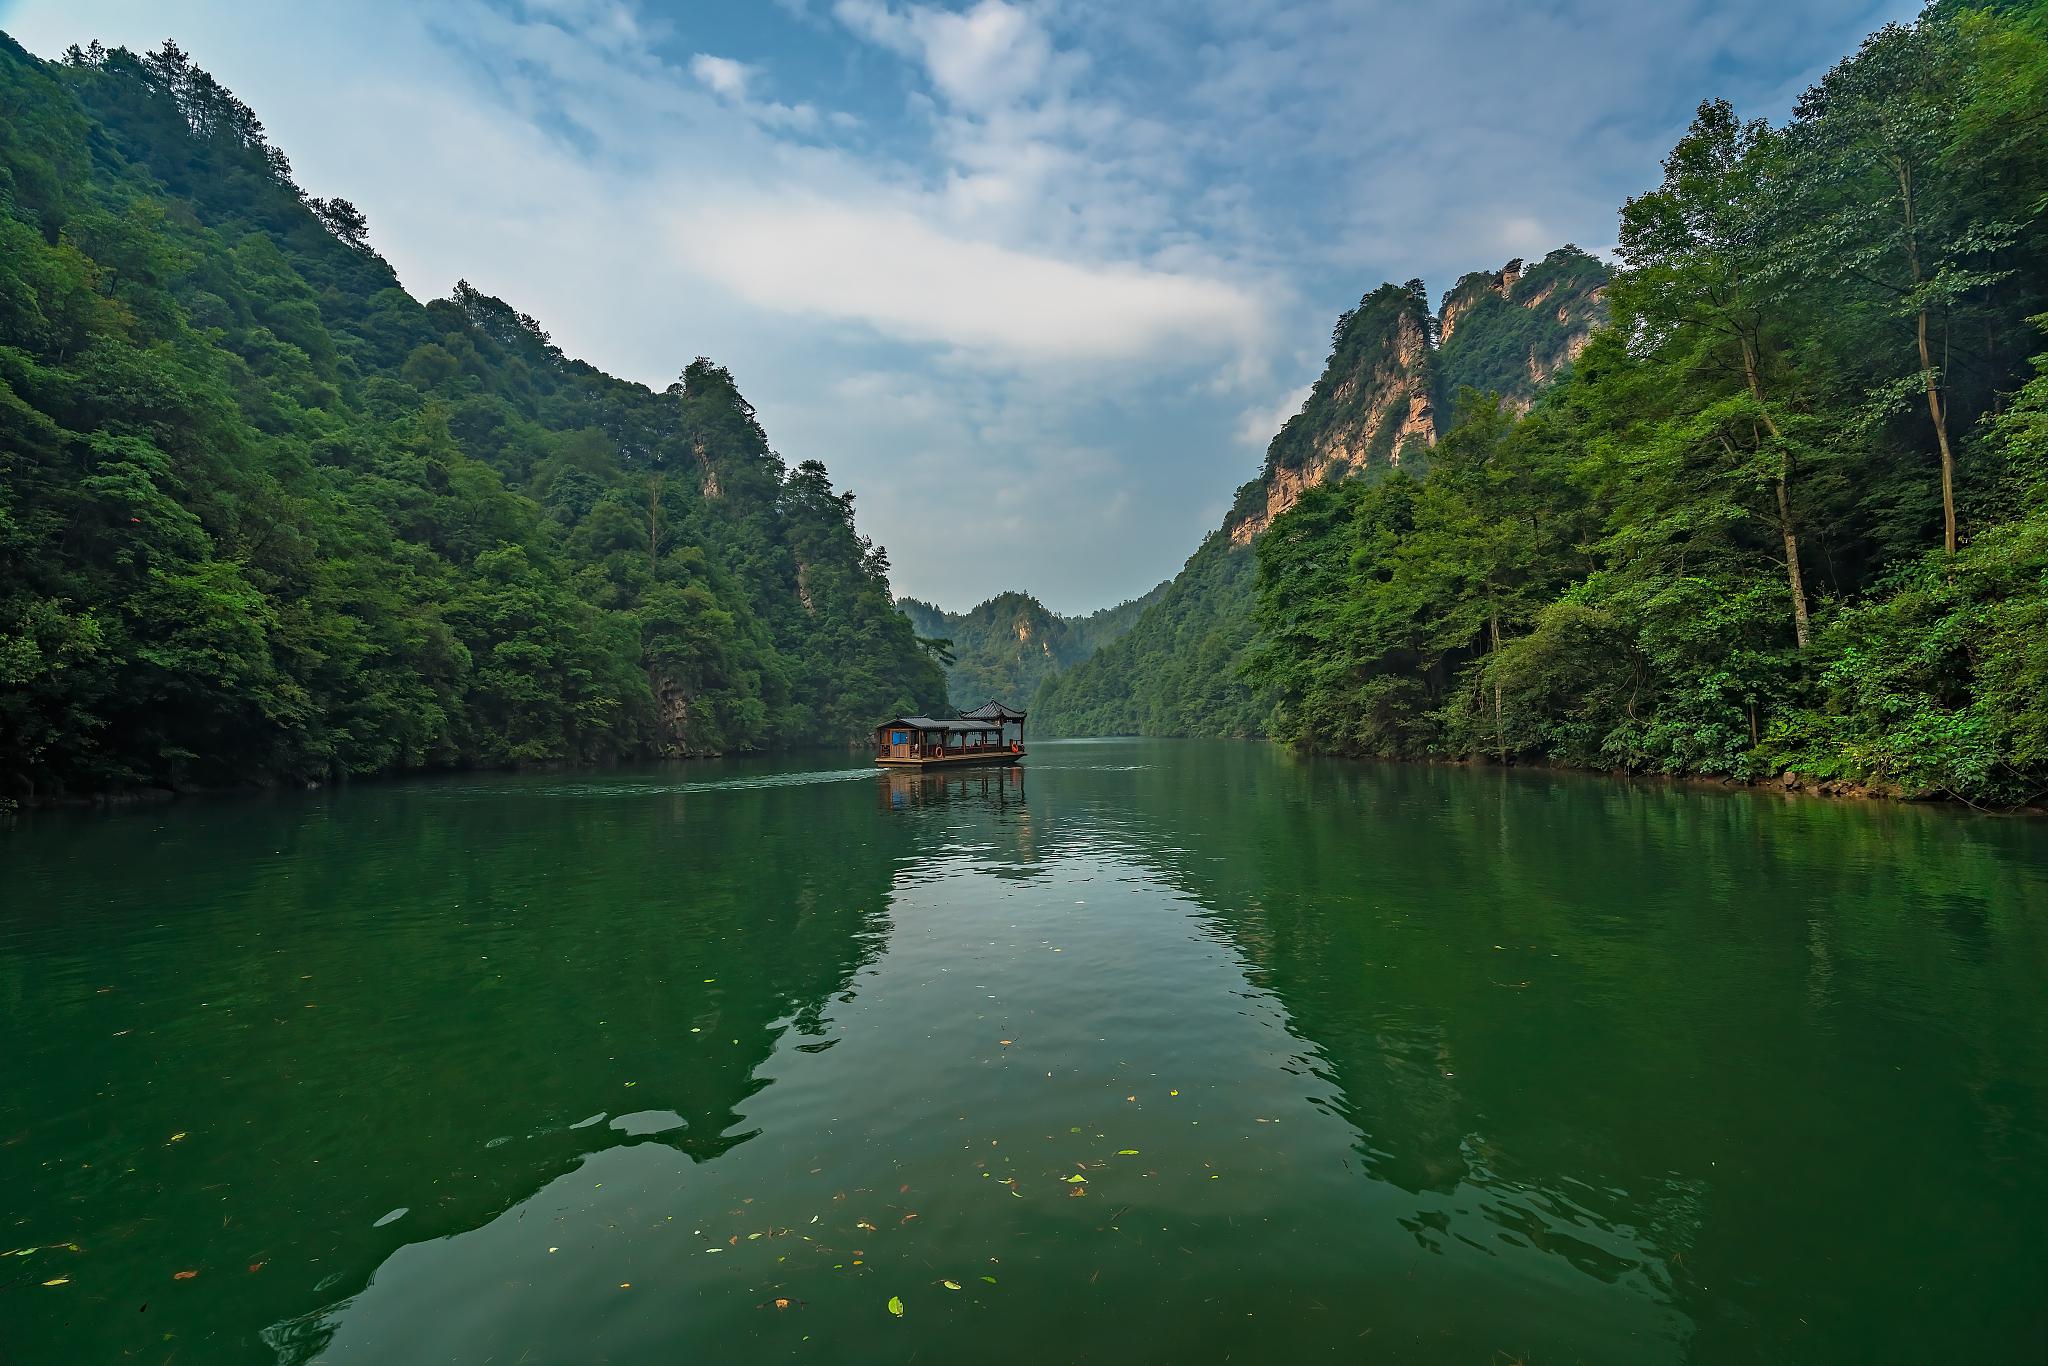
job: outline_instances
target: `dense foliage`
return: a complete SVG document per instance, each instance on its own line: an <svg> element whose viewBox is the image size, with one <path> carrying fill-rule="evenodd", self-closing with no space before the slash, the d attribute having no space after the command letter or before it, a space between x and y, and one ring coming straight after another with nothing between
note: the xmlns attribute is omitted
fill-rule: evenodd
<svg viewBox="0 0 2048 1366"><path fill-rule="evenodd" d="M1031 595L1014 591L1001 593L964 613L948 613L933 604L910 598L898 599L897 607L909 617L920 638L943 644L949 693L955 706L966 710L993 699L1018 708L1028 703L1045 680L1122 636L1164 589L1165 584L1142 596L1083 616L1065 616L1052 612Z"/></svg>
<svg viewBox="0 0 2048 1366"><path fill-rule="evenodd" d="M1708 102L1666 162L1663 183L1624 208L1613 323L1526 418L1472 393L1425 475L1313 489L1257 543L1260 640L1249 675L1278 694L1274 733L1310 746L1354 753L1468 755L1753 778L1789 770L1818 779L2005 804L2035 800L2048 786L2048 358L2037 362L2048 291L2048 7L2037 2L1993 13L1946 7L1880 31L1807 93L1787 127L1740 121L1725 103Z"/></svg>
<svg viewBox="0 0 2048 1366"><path fill-rule="evenodd" d="M1241 674L1254 636L1251 613L1255 566L1251 550L1235 546L1220 529L1209 537L1124 634L1069 669L1046 679L1032 705L1033 728L1049 735L1199 735L1257 737L1271 700L1248 684Z"/></svg>
<svg viewBox="0 0 2048 1366"><path fill-rule="evenodd" d="M1451 411L1461 391L1470 388L1525 402L1534 396L1550 376L1532 372L1532 357L1568 356L1574 338L1603 312L1599 301L1610 277L1608 268L1599 260L1568 243L1518 275L1509 293L1498 291L1493 275L1466 276L1446 294L1441 313L1456 322L1446 327L1435 365L1439 408Z"/></svg>
<svg viewBox="0 0 2048 1366"><path fill-rule="evenodd" d="M348 202L306 198L249 110L171 45L149 56L93 48L44 65L0 34L0 800L135 787L306 780L438 766L620 758L848 738L890 710L943 704L943 677L888 598L886 557L854 531L851 501L814 461L785 469L727 372L701 358L659 394L565 357L533 320L467 286L424 306L403 291Z"/></svg>

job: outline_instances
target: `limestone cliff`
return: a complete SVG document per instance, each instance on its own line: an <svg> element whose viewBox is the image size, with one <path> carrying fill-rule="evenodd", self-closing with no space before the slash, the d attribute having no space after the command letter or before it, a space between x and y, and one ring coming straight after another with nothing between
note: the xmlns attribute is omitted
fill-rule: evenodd
<svg viewBox="0 0 2048 1366"><path fill-rule="evenodd" d="M1498 394L1517 411L1527 412L1540 390L1582 351L1592 332L1606 321L1605 288L1609 271L1599 260L1570 245L1552 252L1531 268L1514 259L1498 272L1476 272L1462 277L1444 296L1439 310L1438 405L1450 419L1463 388Z"/></svg>
<svg viewBox="0 0 2048 1366"><path fill-rule="evenodd" d="M1392 468L1425 466L1437 437L1455 423L1460 394L1467 388L1496 393L1523 412L1578 353L1605 317L1606 268L1596 259L1568 245L1532 266L1514 260L1498 271L1466 274L1444 296L1438 317L1431 317L1422 281L1382 285L1338 320L1328 364L1299 413L1272 439L1260 475L1242 487L1221 531L1212 534L1123 636L1072 666L1046 676L1032 707L1034 732L1046 735L1140 734L1259 735L1272 702L1238 672L1255 645L1253 540L1309 488L1333 479L1382 477Z"/></svg>
<svg viewBox="0 0 2048 1366"><path fill-rule="evenodd" d="M1333 333L1331 358L1303 407L1272 440L1261 476L1243 488L1226 526L1233 545L1246 545L1298 499L1303 489L1379 467L1397 467L1406 454L1432 445L1437 436L1433 326L1420 280L1401 285L1384 284L1341 317Z"/></svg>
<svg viewBox="0 0 2048 1366"><path fill-rule="evenodd" d="M1301 411L1273 438L1262 474L1241 490L1225 527L1232 545L1245 547L1310 486L1397 467L1424 455L1454 417L1459 395L1467 388L1499 394L1515 410L1526 412L1539 392L1583 349L1593 330L1604 322L1607 269L1599 260L1568 245L1530 267L1515 259L1498 271L1468 273L1444 294L1438 317L1430 317L1422 281L1382 285L1339 319L1328 364Z"/></svg>

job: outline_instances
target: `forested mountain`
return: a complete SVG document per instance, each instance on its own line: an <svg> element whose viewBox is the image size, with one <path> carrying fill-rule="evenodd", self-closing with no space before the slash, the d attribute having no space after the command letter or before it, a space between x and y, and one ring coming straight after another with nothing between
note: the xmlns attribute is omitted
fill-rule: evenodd
<svg viewBox="0 0 2048 1366"><path fill-rule="evenodd" d="M700 357L664 392L615 379L562 354L533 319L464 285L424 306L403 291L350 203L305 197L252 112L172 45L147 56L95 47L46 65L0 34L0 800L123 789L318 779L431 767L692 753L854 736L887 711L942 706L944 678L889 599L886 556L855 531L851 501L814 461L786 468L727 372Z"/></svg>
<svg viewBox="0 0 2048 1366"><path fill-rule="evenodd" d="M1243 676L1253 639L1254 566L1250 546L1309 489L1337 480L1379 478L1395 469L1420 470L1465 390L1482 383L1520 409L1567 368L1605 319L1606 266L1577 248L1566 245L1525 273L1517 260L1497 272L1467 274L1444 297L1439 317L1430 314L1423 281L1381 285L1337 320L1328 362L1300 412L1272 439L1260 475L1240 489L1222 529L1207 539L1123 640L1045 685L1036 703L1048 734L1262 735L1274 698Z"/></svg>
<svg viewBox="0 0 2048 1366"><path fill-rule="evenodd" d="M946 641L953 657L945 669L953 705L966 710L992 699L1020 708L1028 703L1045 679L1077 662L1124 634L1146 608L1165 591L1164 583L1143 596L1084 616L1070 617L1053 613L1029 594L1006 591L962 614L947 613L933 604L906 597L897 601L921 638Z"/></svg>
<svg viewBox="0 0 2048 1366"><path fill-rule="evenodd" d="M1269 702L1241 677L1252 635L1255 563L1250 551L1232 544L1223 530L1212 533L1126 634L1041 685L1031 707L1033 728L1051 736L1116 735L1259 736Z"/></svg>
<svg viewBox="0 0 2048 1366"><path fill-rule="evenodd" d="M1619 269L1607 290L1614 320L1526 415L1518 403L1481 403L1432 450L1428 472L1310 489L1256 542L1260 630L1248 676L1277 698L1276 736L1343 753L1472 755L1754 779L1789 772L1823 782L2016 805L2048 793L2048 354L2048 57L2048 7L2037 0L1996 13L1938 5L1913 24L1886 26L1806 93L1786 127L1741 120L1726 103L1708 102L1666 161L1663 180L1622 209ZM1462 316L1444 360L1477 316Z"/></svg>

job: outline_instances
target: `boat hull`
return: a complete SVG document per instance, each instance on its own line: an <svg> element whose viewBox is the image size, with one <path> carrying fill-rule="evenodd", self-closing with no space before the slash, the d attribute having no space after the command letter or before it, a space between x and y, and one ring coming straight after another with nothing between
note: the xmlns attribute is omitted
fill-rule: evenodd
<svg viewBox="0 0 2048 1366"><path fill-rule="evenodd" d="M927 769L979 766L1005 766L1017 764L1024 756L1022 752L1013 751L955 755L898 758L887 756L877 757L875 762L880 768Z"/></svg>

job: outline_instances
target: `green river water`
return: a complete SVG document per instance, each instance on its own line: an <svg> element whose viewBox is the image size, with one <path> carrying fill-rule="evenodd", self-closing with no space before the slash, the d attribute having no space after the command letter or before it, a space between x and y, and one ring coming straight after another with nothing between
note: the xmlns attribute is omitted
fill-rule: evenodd
<svg viewBox="0 0 2048 1366"><path fill-rule="evenodd" d="M1105 740L1036 745L1023 770L889 777L838 754L570 774L458 777L112 812L30 814L0 836L0 1254L0 1363L678 1363L819 1362L2038 1363L2048 1359L2048 822L1557 775L1312 762L1260 745Z"/></svg>

